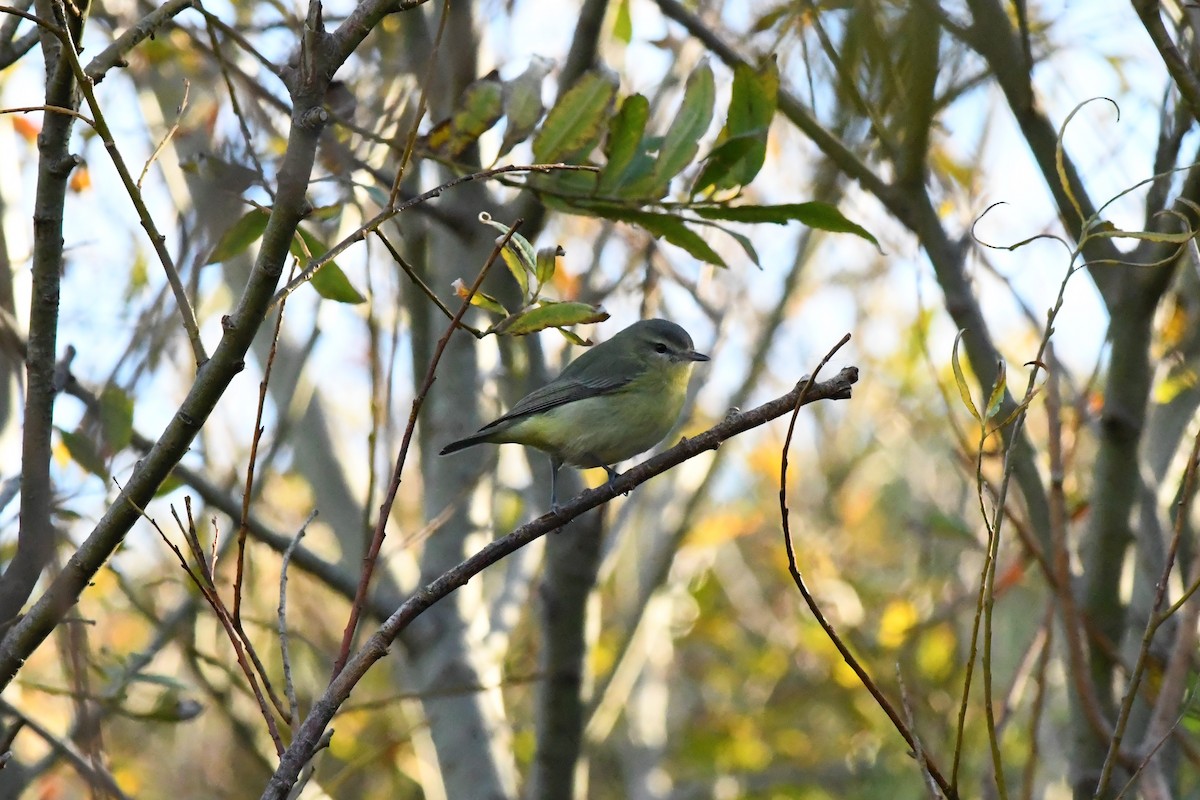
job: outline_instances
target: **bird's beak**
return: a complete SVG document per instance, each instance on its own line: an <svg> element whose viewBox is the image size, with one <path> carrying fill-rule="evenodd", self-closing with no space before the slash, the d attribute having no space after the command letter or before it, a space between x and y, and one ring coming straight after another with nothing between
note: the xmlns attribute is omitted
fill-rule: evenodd
<svg viewBox="0 0 1200 800"><path fill-rule="evenodd" d="M693 350L688 350L681 353L683 359L696 362L705 362L710 360L709 356Z"/></svg>

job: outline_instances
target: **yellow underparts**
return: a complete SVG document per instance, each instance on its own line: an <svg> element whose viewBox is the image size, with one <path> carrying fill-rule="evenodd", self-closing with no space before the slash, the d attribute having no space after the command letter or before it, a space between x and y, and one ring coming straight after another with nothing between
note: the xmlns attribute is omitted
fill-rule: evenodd
<svg viewBox="0 0 1200 800"><path fill-rule="evenodd" d="M618 391L565 404L520 420L489 439L494 442L514 442L543 450L567 464L583 467L597 467L616 464L653 447L667 435L678 419L685 398L691 362L657 364Z"/></svg>

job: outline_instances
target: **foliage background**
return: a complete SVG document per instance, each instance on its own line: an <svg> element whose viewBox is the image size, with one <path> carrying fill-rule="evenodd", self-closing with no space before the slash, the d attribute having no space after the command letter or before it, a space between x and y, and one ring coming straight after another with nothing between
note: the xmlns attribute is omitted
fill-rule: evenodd
<svg viewBox="0 0 1200 800"><path fill-rule="evenodd" d="M1175 533L1180 546L1164 609L1196 580L1186 467L1196 430L1197 262L1187 247L1197 198L1194 111L1195 9L1172 3L835 2L678 4L671 0L420 4L382 17L336 74L343 86L315 99L352 121L323 131L304 226L326 247L344 239L386 202L406 135L463 109L462 90L494 68L510 87L547 57L542 95L548 107L593 63L609 67L621 95L650 98L650 131L669 130L689 78L706 59L715 76L715 118L671 193L636 205L686 215L695 199L686 190L723 126L734 74L726 47L758 68L775 56L781 89L761 172L731 203L765 205L826 201L872 232L880 244L797 225L734 225L760 255L757 267L733 238L706 229L703 239L729 266L716 268L643 227L561 208L562 175L465 183L385 224L388 241L451 309L454 279L470 282L494 243L478 212L521 226L533 246L566 249L547 296L605 306L612 320L576 332L596 340L640 317L665 316L684 324L713 363L699 372L683 435L789 390L847 330L855 339L834 360L863 370L852 401L810 405L800 416L786 489L800 567L821 608L945 773L956 762L961 795L1094 796L1123 697L1132 696L1123 755L1105 793L1157 797L1190 797L1198 790L1191 662L1197 620L1187 604L1141 645ZM805 608L788 576L777 501L784 422L772 423L689 462L494 566L414 624L343 706L304 797L920 797L932 792L905 744ZM335 302L304 285L289 298L272 361L273 311L176 472L145 510L178 543L170 512L190 496L201 539L227 546L216 570L222 594L230 595L247 465L255 464L242 620L274 681L283 674L275 622L283 546L316 509L288 583L292 674L302 711L325 689L360 564L415 394L446 320L375 236L336 258L362 303ZM82 158L65 192L61 259L39 262L36 187L55 173L36 139L55 114L0 114L1 463L0 545L13 560L33 469L22 450L22 405L36 394L20 366L31 333L38 262L63 279L52 366L72 346L71 376L104 401L89 410L70 387L54 401L47 513L55 544L34 601L115 504L142 454L196 383L197 368L160 266L99 137L77 122L68 143ZM1 698L13 757L0 775L2 796L252 796L264 789L279 760L226 635L150 524L141 519L89 583L77 607L9 681ZM118 148L135 173L170 131L140 190L195 305L201 338L210 349L273 241L267 235L218 260L211 255L250 206L275 203L295 97L270 65L294 65L308 8L273 2L181 6L95 87ZM439 460L439 446L495 414L571 357L561 336L453 338L428 397L383 548L374 594L383 609L545 507L546 465L515 448ZM964 383L982 407L1003 358L1016 400L1035 358L1047 365L1013 456L996 561L990 705L970 640L1011 427L984 442L960 397L950 358L961 328ZM47 104L47 74L33 25L4 26L0 103L6 110ZM492 162L511 119L454 155L420 149L400 188L412 194ZM149 3L94 2L82 33L84 64L153 10ZM1069 276L1049 353L1038 355L1046 316L1071 268L1094 264ZM519 290L499 266L483 288L513 308ZM272 363L257 456L250 456L260 379ZM1100 218L1141 238L1110 239L1089 212L1132 186ZM528 131L500 164L535 161ZM356 7L329 3L323 21L335 30ZM25 654L11 634L0 646L5 660ZM1045 232L1063 239L994 250ZM969 700L962 701L967 664L976 666ZM482 328L496 319L474 309L467 320ZM51 3L19 6L51 20ZM1044 565L1061 556L1071 580Z"/></svg>

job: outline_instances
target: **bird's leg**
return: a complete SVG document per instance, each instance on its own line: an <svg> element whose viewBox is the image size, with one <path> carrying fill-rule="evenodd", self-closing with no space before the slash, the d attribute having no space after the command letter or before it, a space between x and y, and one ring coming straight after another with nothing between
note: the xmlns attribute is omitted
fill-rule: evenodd
<svg viewBox="0 0 1200 800"><path fill-rule="evenodd" d="M608 483L611 484L622 474L615 469L607 465L601 465L608 475ZM628 491L621 493L625 496L629 495Z"/></svg>
<svg viewBox="0 0 1200 800"><path fill-rule="evenodd" d="M562 465L562 461L554 456L550 456L551 472L551 499L550 512L557 515L560 509L557 499L557 478L558 472Z"/></svg>

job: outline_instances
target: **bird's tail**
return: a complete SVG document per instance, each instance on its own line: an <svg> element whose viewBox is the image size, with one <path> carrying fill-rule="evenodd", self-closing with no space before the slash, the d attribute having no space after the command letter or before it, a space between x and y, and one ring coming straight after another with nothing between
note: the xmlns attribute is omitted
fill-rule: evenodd
<svg viewBox="0 0 1200 800"><path fill-rule="evenodd" d="M483 433L481 432L450 443L443 447L438 455L446 455L488 441L489 433Z"/></svg>

